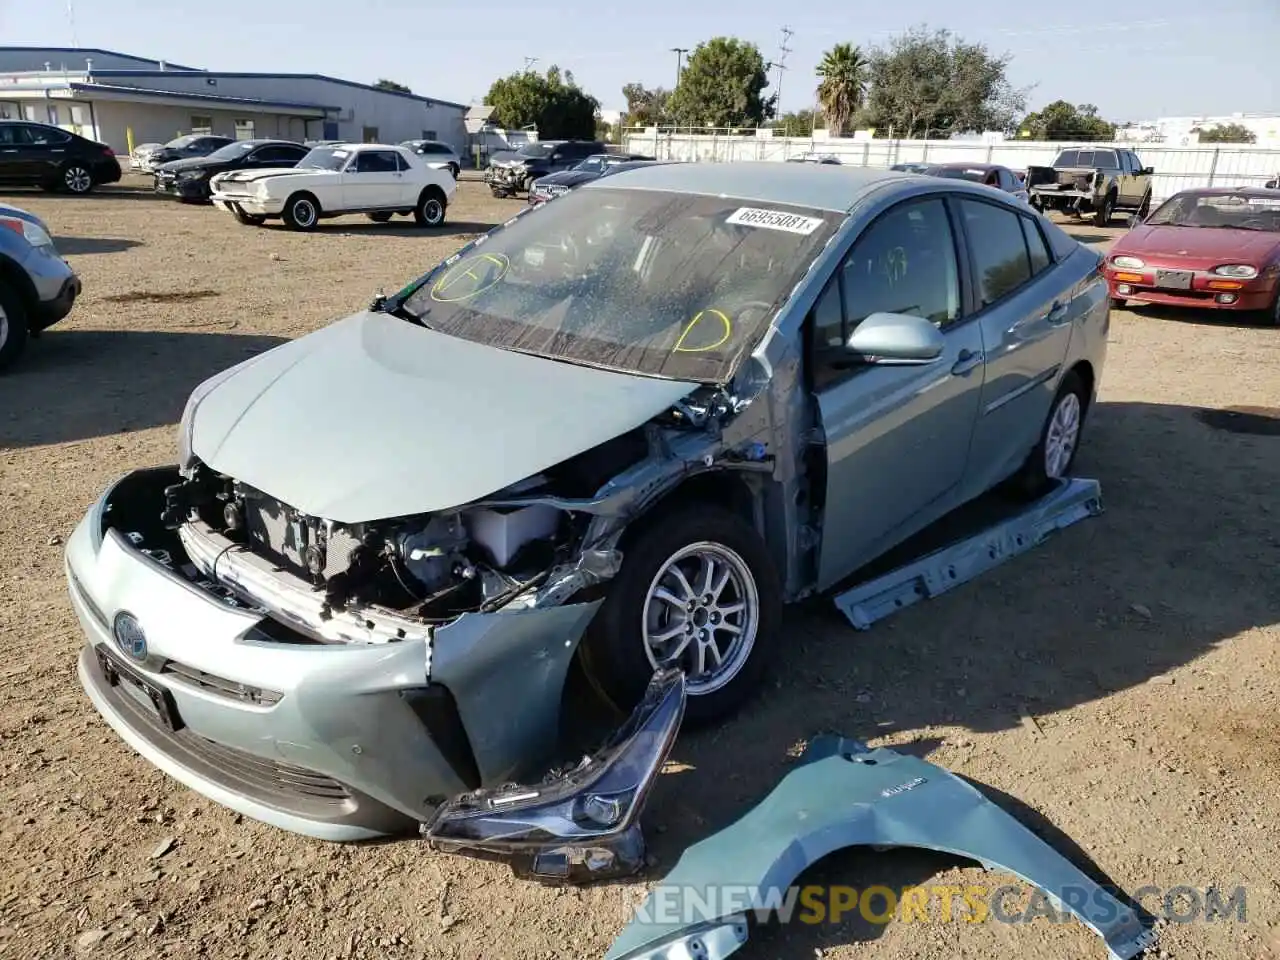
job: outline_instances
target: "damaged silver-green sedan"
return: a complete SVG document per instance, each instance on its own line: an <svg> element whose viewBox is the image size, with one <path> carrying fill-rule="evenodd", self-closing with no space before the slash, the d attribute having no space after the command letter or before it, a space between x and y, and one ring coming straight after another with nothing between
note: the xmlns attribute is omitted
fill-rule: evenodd
<svg viewBox="0 0 1280 960"><path fill-rule="evenodd" d="M594 685L625 713L639 701L656 669L682 671L690 721L720 719L748 697L788 645L780 631L782 605L828 587L961 504L1015 474L1031 488L1068 473L1102 373L1109 313L1097 255L1006 195L974 184L820 164L661 164L608 177L513 218L370 309L224 371L195 390L182 417L177 465L130 474L105 492L67 543L71 600L89 639L78 664L82 685L106 721L144 757L199 792L251 816L316 837L352 839L416 828L450 798L535 773L554 747L566 672L576 656Z"/></svg>

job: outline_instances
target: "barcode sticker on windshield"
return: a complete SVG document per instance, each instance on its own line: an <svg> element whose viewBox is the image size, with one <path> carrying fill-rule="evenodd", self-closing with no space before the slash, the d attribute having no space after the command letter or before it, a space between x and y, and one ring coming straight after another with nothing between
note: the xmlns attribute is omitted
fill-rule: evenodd
<svg viewBox="0 0 1280 960"><path fill-rule="evenodd" d="M777 211L757 208L740 208L727 218L727 223L781 231L804 235L809 235L819 228L824 222L820 219Z"/></svg>

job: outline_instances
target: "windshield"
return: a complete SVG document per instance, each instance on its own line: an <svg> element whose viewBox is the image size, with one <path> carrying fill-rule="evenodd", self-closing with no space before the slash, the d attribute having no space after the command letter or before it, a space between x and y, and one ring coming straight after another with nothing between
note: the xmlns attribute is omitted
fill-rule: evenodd
<svg viewBox="0 0 1280 960"><path fill-rule="evenodd" d="M1245 229L1266 232L1280 232L1280 198L1252 196L1247 194L1226 194L1189 191L1177 194L1164 203L1147 218L1145 224L1153 226L1166 226Z"/></svg>
<svg viewBox="0 0 1280 960"><path fill-rule="evenodd" d="M517 154L524 157L541 158L549 156L552 151L552 147L542 143L529 143L522 146L517 150Z"/></svg>
<svg viewBox="0 0 1280 960"><path fill-rule="evenodd" d="M193 143L197 140L202 138L196 135L185 135L174 139L164 144L165 147L172 149L181 149Z"/></svg>
<svg viewBox="0 0 1280 960"><path fill-rule="evenodd" d="M973 182L982 183L986 178L988 171L981 169L945 167L940 167L929 171L933 176L951 179L961 179Z"/></svg>
<svg viewBox="0 0 1280 960"><path fill-rule="evenodd" d="M401 311L434 330L492 346L575 363L664 378L727 383L742 356L755 344L775 311L823 247L842 217L827 211L661 191L593 188L570 192L500 227L411 286Z"/></svg>
<svg viewBox="0 0 1280 960"><path fill-rule="evenodd" d="M606 169L607 163L606 158L593 156L587 158L572 168L576 171L595 173L601 173Z"/></svg>
<svg viewBox="0 0 1280 960"><path fill-rule="evenodd" d="M218 161L236 159L248 153L259 145L251 141L239 141L220 148L209 155L208 159Z"/></svg>
<svg viewBox="0 0 1280 960"><path fill-rule="evenodd" d="M299 169L316 169L334 171L338 171L342 169L350 156L352 151L343 147L319 147L312 149L295 167Z"/></svg>

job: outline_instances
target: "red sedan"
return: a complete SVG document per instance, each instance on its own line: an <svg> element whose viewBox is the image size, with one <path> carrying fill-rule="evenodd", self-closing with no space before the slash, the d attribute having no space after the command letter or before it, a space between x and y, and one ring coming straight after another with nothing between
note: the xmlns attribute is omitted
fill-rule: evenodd
<svg viewBox="0 0 1280 960"><path fill-rule="evenodd" d="M1190 189L1174 195L1117 242L1109 252L1104 267L1114 307L1130 300L1156 304L1260 312L1273 324L1280 325L1280 197L1265 188Z"/></svg>

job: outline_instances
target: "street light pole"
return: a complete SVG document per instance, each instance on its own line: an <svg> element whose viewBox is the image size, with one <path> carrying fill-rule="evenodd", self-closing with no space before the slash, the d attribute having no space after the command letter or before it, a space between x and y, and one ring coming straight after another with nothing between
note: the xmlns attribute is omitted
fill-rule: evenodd
<svg viewBox="0 0 1280 960"><path fill-rule="evenodd" d="M678 86L682 70L682 63L683 55L688 52L688 48L672 47L670 51L676 53L677 57L676 84Z"/></svg>

